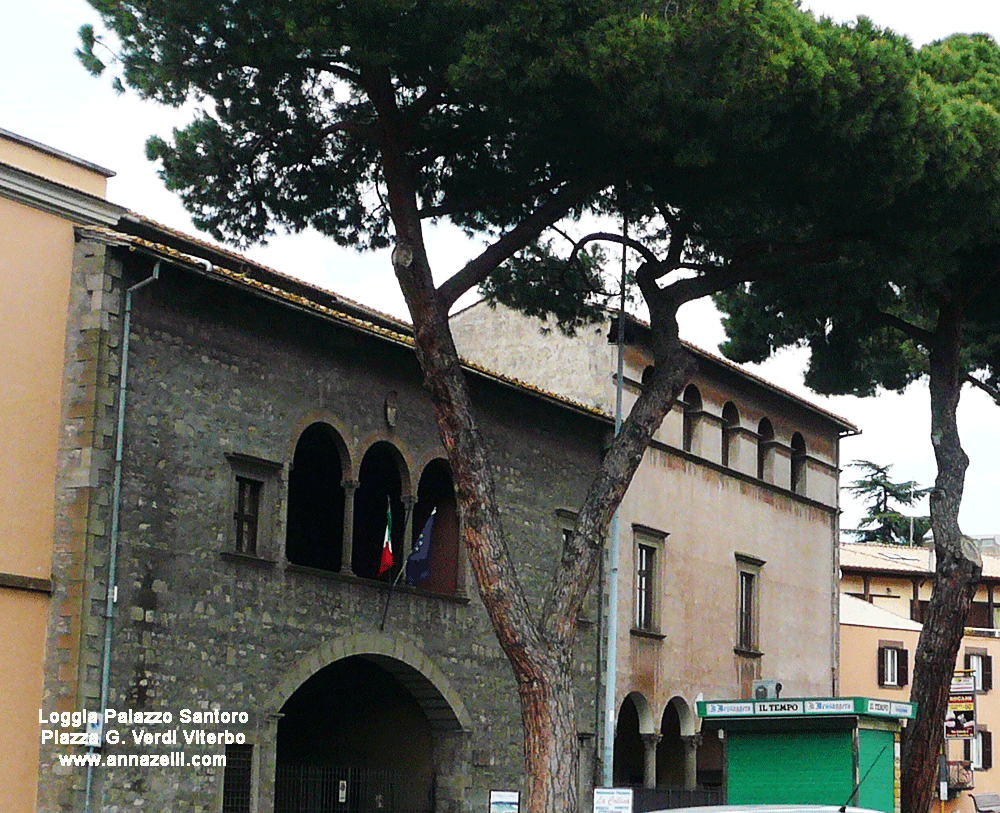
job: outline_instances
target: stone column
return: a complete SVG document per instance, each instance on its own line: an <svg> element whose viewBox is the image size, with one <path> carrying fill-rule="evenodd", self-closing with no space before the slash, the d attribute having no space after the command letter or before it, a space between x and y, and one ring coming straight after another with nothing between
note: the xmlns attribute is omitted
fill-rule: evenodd
<svg viewBox="0 0 1000 813"><path fill-rule="evenodd" d="M644 788L655 788L657 785L656 766L656 751L657 745L661 739L661 735L653 733L654 734L641 734L644 750Z"/></svg>
<svg viewBox="0 0 1000 813"><path fill-rule="evenodd" d="M351 564L353 552L353 535L354 495L360 484L359 481L345 478L341 483L344 493L344 513L342 547L341 574L353 575Z"/></svg>
<svg viewBox="0 0 1000 813"><path fill-rule="evenodd" d="M412 535L413 520L413 510L417 500L413 495L407 494L401 496L404 508L405 522L401 555L404 560L411 553L413 534Z"/></svg>
<svg viewBox="0 0 1000 813"><path fill-rule="evenodd" d="M255 813L274 810L278 722L284 715L277 711L266 715L258 730L256 749L257 753L253 768L255 775L257 792L252 797L251 812Z"/></svg>
<svg viewBox="0 0 1000 813"><path fill-rule="evenodd" d="M696 734L681 737L684 753L684 788L688 790L692 790L696 789L697 783L697 750L701 740L700 734Z"/></svg>

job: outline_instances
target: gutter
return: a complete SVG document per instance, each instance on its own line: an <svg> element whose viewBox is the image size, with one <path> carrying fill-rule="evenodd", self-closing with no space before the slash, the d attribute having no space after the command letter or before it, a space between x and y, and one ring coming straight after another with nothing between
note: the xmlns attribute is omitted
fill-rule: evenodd
<svg viewBox="0 0 1000 813"><path fill-rule="evenodd" d="M107 704L109 689L112 636L112 626L117 593L116 585L123 453L123 443L129 355L130 325L133 293L158 279L162 260L157 258L151 276L127 288L125 294L125 306L118 404L117 427L112 504L112 511L105 620L105 627L100 702L101 721L99 733L103 741L103 715ZM84 813L90 813L92 791L93 765L88 763Z"/></svg>

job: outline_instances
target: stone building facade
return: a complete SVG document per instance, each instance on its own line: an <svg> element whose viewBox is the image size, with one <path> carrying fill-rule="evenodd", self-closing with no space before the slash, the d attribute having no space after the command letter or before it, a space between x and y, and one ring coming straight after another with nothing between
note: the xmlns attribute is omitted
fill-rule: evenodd
<svg viewBox="0 0 1000 813"><path fill-rule="evenodd" d="M462 811L484 808L490 789L519 790L523 783L523 738L516 688L461 550L453 484L405 324L130 215L114 227L78 227L71 266L52 573L53 592L42 708L45 712L108 709L99 750L42 742L37 807L47 811L135 809L297 811L342 801L345 810ZM604 415L480 370L470 370L472 396L496 467L498 493L520 577L528 596L541 596L567 525L598 462L609 424ZM593 772L597 636L592 617L580 621L578 678L583 792L588 792ZM397 577L432 513L431 577L412 587ZM100 767L62 764L69 753L99 755ZM148 765L153 755L173 760L167 768ZM387 545L394 564L380 572Z"/></svg>
<svg viewBox="0 0 1000 813"><path fill-rule="evenodd" d="M663 791L662 802L716 800L723 783L723 745L717 737L702 737L695 701L752 697L758 680L780 683L783 698L838 695L837 571L839 439L857 429L852 424L718 357L691 346L699 369L657 432L621 505L618 538L618 600L614 784ZM452 327L460 352L471 360L603 410L614 411L616 350L608 322L580 330L573 339L543 335L541 322L507 309L478 303L453 316ZM629 318L623 368L623 410L626 415L639 392L651 358L646 325Z"/></svg>

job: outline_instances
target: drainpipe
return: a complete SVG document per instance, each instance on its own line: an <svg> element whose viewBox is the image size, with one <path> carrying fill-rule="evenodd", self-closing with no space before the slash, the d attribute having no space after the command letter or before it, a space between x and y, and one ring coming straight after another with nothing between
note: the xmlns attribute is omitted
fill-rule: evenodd
<svg viewBox="0 0 1000 813"><path fill-rule="evenodd" d="M109 688L113 617L117 593L116 583L123 451L123 442L126 400L132 296L134 292L158 279L161 261L157 258L151 276L126 289L121 358L113 489L105 622L105 629L99 713L101 717L99 732L102 739L104 710L107 706ZM90 813L92 791L93 765L88 765L85 804L85 813Z"/></svg>
<svg viewBox="0 0 1000 813"><path fill-rule="evenodd" d="M616 724L617 660L618 595L619 542L618 538L619 512L617 508L611 520L609 536L607 639L604 710L603 752L603 786L609 788L613 786L613 755ZM616 390L615 437L620 433L622 421L624 323L625 315L626 247L623 242L622 256L621 290L618 316ZM623 235L627 237L627 219L623 213Z"/></svg>

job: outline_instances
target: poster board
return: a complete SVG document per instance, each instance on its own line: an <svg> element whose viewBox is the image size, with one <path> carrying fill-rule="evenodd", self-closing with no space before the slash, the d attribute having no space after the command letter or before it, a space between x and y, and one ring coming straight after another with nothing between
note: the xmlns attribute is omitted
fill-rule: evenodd
<svg viewBox="0 0 1000 813"><path fill-rule="evenodd" d="M489 813L518 813L519 809L519 791L491 790L489 798Z"/></svg>

